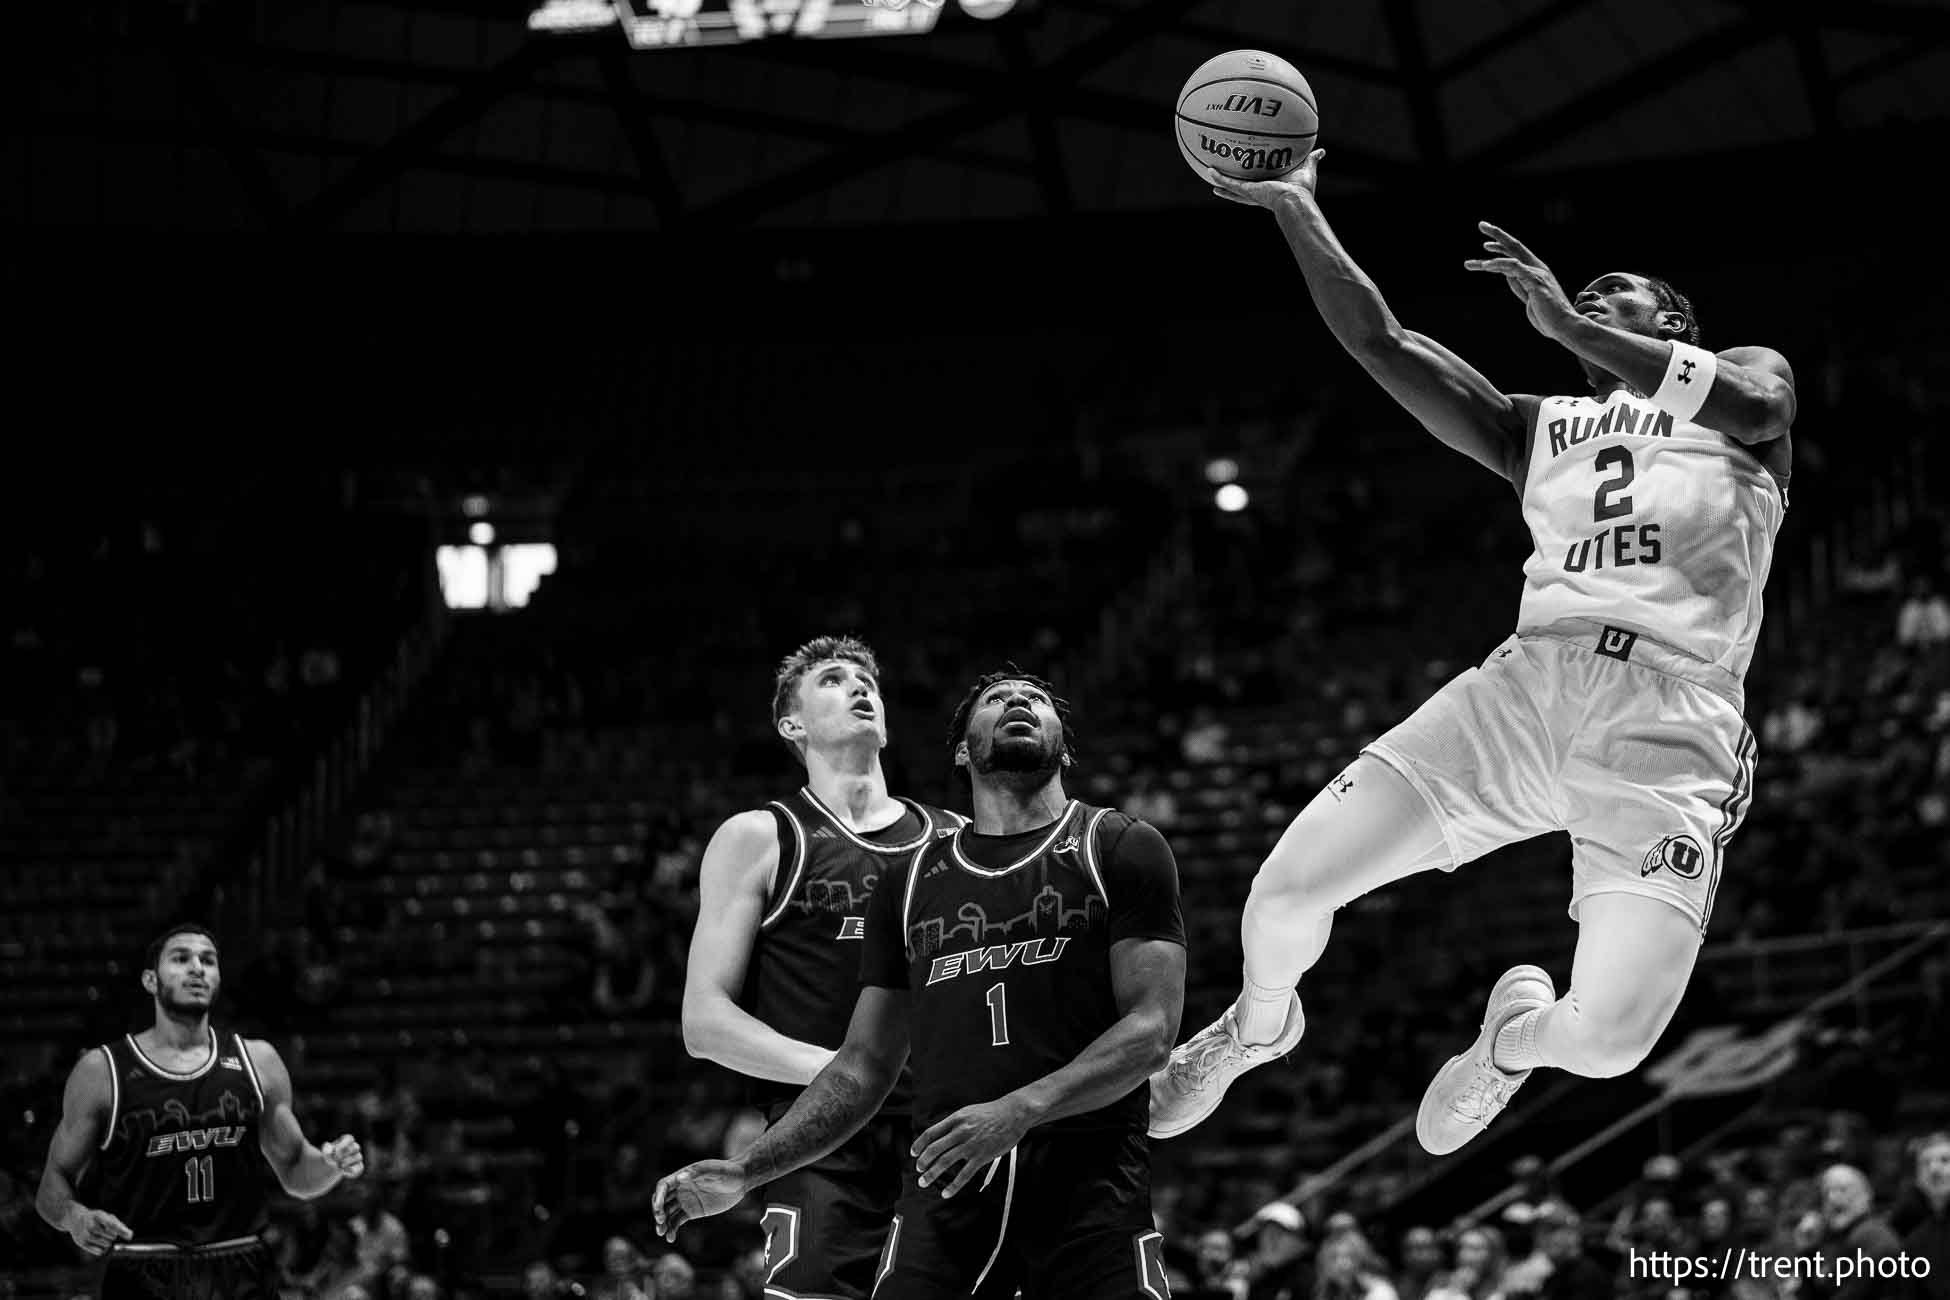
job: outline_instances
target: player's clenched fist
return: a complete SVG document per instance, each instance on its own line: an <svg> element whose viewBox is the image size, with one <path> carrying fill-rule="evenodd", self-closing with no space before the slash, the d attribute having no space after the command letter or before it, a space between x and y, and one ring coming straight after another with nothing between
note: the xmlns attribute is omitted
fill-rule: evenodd
<svg viewBox="0 0 1950 1300"><path fill-rule="evenodd" d="M362 1149L355 1138L345 1135L327 1143L320 1150L325 1159L346 1178L355 1179L361 1176L364 1170L364 1161Z"/></svg>
<svg viewBox="0 0 1950 1300"><path fill-rule="evenodd" d="M70 1215L65 1226L69 1235L82 1250L93 1255L105 1254L115 1242L132 1239L134 1235L130 1228L114 1215L105 1211L76 1207Z"/></svg>
<svg viewBox="0 0 1950 1300"><path fill-rule="evenodd" d="M653 1196L653 1213L658 1235L667 1241L674 1242L678 1228L687 1222L718 1214L736 1205L750 1190L743 1166L734 1161L710 1160L694 1163L660 1180Z"/></svg>

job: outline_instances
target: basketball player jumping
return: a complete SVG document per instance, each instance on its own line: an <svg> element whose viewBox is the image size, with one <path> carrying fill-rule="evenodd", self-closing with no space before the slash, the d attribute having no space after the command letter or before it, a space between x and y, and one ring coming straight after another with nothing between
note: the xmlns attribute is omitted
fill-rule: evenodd
<svg viewBox="0 0 1950 1300"><path fill-rule="evenodd" d="M1107 1300L1166 1294L1159 1238L1151 1220L1145 1081L1166 1059L1182 1008L1185 943L1175 863L1162 835L1143 822L1067 798L1061 776L1071 761L1066 707L1041 680L1011 671L981 678L959 706L949 733L952 756L971 782L975 822L914 851L883 878L868 911L859 996L843 1046L787 1112L740 1158L694 1164L660 1181L652 1205L659 1232L673 1241L680 1225L734 1206L751 1187L822 1158L870 1121L911 1052L917 1134L906 1153L913 1161L875 1280L875 1300L945 1300L950 1297Z"/></svg>
<svg viewBox="0 0 1950 1300"><path fill-rule="evenodd" d="M1730 841L1748 809L1756 746L1742 718L1744 678L1761 624L1761 595L1786 503L1795 390L1786 359L1762 346L1703 351L1691 304L1660 279L1607 273L1571 299L1532 251L1494 225L1481 225L1489 256L1464 266L1502 276L1534 328L1576 356L1593 396L1507 395L1443 346L1402 326L1330 229L1315 195L1319 150L1283 180L1243 183L1209 172L1217 194L1274 212L1326 323L1347 351L1439 440L1513 482L1533 540L1516 633L1366 750L1298 815L1257 873L1243 915L1244 991L1223 1016L1180 1047L1153 1081L1152 1135L1180 1134L1207 1116L1239 1073L1291 1050L1305 1028L1295 984L1322 954L1335 910L1385 883L1429 868L1452 869L1505 844L1561 828L1572 835L1574 879L1569 912L1580 928L1569 989L1561 998L1543 969L1518 965L1493 986L1478 1039L1436 1073L1418 1109L1417 1137L1433 1154L1452 1152L1485 1128L1537 1065L1600 1078L1633 1070L1659 1038L1687 987Z"/></svg>
<svg viewBox="0 0 1950 1300"><path fill-rule="evenodd" d="M871 649L854 638L813 639L782 661L776 677L773 712L775 730L807 774L803 787L763 809L742 811L724 822L707 846L700 869L700 912L690 951L682 1019L688 1050L756 1080L769 1120L777 1121L843 1042L857 995L863 921L877 883L887 870L965 818L889 795L880 757L888 739L877 664ZM908 1142L909 1088L896 1088L871 1124L826 1157L795 1172L782 1171L766 1188L767 1294L865 1300L899 1193L903 1153Z"/></svg>
<svg viewBox="0 0 1950 1300"><path fill-rule="evenodd" d="M36 1202L40 1215L90 1255L106 1256L97 1296L105 1300L168 1297L172 1300L274 1300L279 1293L276 1263L260 1238L268 1222L268 1197L252 1148L258 1148L285 1191L310 1199L363 1172L363 1151L350 1135L316 1148L305 1138L292 1109L292 1086L283 1061L271 1044L217 1029L209 1019L221 982L215 939L202 926L182 925L166 932L149 947L140 982L155 998L153 1026L87 1052L70 1074ZM93 1208L80 1204L75 1192L92 1162L98 1194Z"/></svg>

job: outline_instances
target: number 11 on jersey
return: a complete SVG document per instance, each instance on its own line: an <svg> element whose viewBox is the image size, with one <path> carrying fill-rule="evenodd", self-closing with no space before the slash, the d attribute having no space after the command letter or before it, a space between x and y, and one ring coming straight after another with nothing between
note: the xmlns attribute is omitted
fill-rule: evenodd
<svg viewBox="0 0 1950 1300"><path fill-rule="evenodd" d="M214 1201L214 1169L212 1156L206 1155L199 1157L193 1157L186 1162L187 1200L193 1204Z"/></svg>
<svg viewBox="0 0 1950 1300"><path fill-rule="evenodd" d="M1005 985L1000 981L988 988L985 999L990 1010L992 1034L992 1046L1007 1046L1009 1042Z"/></svg>

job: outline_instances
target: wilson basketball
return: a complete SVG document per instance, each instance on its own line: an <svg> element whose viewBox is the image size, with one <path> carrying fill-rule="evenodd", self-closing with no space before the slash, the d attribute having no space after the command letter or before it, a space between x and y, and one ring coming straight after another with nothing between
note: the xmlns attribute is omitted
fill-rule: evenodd
<svg viewBox="0 0 1950 1300"><path fill-rule="evenodd" d="M1227 52L1203 63L1186 82L1178 98L1175 114L1176 139L1186 160L1200 176L1208 166L1236 179L1253 180L1276 178L1300 165L1314 148L1319 123L1315 97L1303 75L1287 61L1263 51L1244 49Z"/></svg>

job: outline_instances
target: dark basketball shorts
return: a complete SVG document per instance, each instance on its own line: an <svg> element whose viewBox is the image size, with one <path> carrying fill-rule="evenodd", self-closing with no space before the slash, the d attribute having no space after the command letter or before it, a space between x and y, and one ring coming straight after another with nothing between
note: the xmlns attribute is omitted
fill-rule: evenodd
<svg viewBox="0 0 1950 1300"><path fill-rule="evenodd" d="M193 1248L124 1244L115 1248L102 1266L96 1293L98 1300L278 1300L278 1268L270 1251L255 1236L232 1243Z"/></svg>
<svg viewBox="0 0 1950 1300"><path fill-rule="evenodd" d="M766 1294L769 1300L865 1300L869 1296L902 1183L902 1168L912 1164L907 1151L912 1136L907 1116L881 1116L828 1157L769 1184L763 1191L766 1240ZM769 1117L775 1122L783 1107Z"/></svg>
<svg viewBox="0 0 1950 1300"><path fill-rule="evenodd" d="M1006 1300L1019 1292L1024 1300L1168 1300L1160 1235L1155 1229L1151 1209L1148 1140L1142 1132L1122 1129L1033 1134L949 1199L940 1196L940 1184L920 1190L911 1159L872 1300L947 1300L951 1297Z"/></svg>

